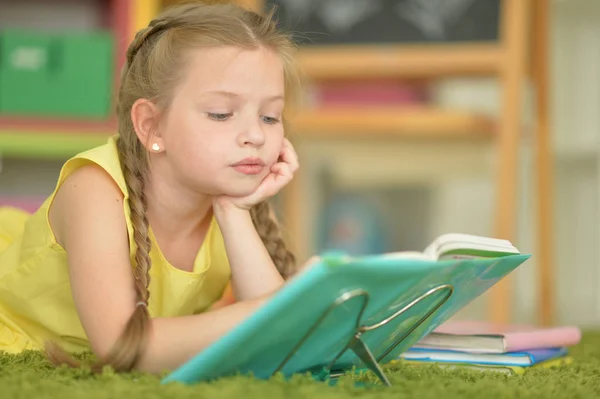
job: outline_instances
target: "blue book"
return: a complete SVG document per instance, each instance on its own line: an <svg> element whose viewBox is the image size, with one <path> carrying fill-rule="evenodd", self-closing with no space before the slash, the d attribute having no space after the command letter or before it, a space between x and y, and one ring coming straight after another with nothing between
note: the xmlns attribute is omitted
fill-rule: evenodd
<svg viewBox="0 0 600 399"><path fill-rule="evenodd" d="M400 355L400 358L412 361L447 363L457 363L487 365L518 366L531 366L545 361L562 357L567 355L567 348L563 347L557 348L535 349L526 351L499 353L471 353L448 350L436 350L416 348L412 348Z"/></svg>
<svg viewBox="0 0 600 399"><path fill-rule="evenodd" d="M186 363L165 377L163 383L180 382L189 384L239 374L251 374L257 378L266 379L277 373L287 377L297 373L309 373L319 380L330 380L332 371L369 368L385 383L390 385L380 365L392 361L470 302L482 294L528 259L531 255L513 254L491 258L458 257L441 260L388 254L361 256L325 256L316 264L294 277L263 306L215 343L194 356Z"/></svg>

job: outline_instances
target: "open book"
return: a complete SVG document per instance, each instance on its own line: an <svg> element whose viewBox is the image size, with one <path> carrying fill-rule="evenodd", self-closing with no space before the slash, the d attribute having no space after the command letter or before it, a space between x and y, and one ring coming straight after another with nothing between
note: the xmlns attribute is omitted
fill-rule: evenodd
<svg viewBox="0 0 600 399"><path fill-rule="evenodd" d="M381 255L390 258L409 258L429 260L465 259L484 258L495 258L504 256L520 254L519 250L508 240L458 233L450 233L439 236L428 246L421 252L412 251L392 252Z"/></svg>
<svg viewBox="0 0 600 399"><path fill-rule="evenodd" d="M445 322L463 307L481 295L526 261L531 255L521 254L506 241L471 236L451 234L438 238L417 258L404 254L379 254L362 256L326 255L287 283L264 305L212 345L192 356L190 360L164 378L161 383L178 382L191 383L207 381L226 376L251 373L256 378L269 378L278 372L287 377L297 373L309 373L319 381L329 381L337 375L353 369L369 368L386 385L391 385L381 365L391 362Z"/></svg>

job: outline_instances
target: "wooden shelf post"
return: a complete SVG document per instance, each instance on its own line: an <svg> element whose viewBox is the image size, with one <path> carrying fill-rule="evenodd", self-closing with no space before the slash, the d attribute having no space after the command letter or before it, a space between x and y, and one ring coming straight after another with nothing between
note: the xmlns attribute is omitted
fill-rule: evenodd
<svg viewBox="0 0 600 399"><path fill-rule="evenodd" d="M538 288L539 324L547 326L552 325L555 321L554 286L554 268L553 236L554 229L553 216L553 168L551 142L549 127L549 105L550 101L549 78L549 32L550 10L549 0L534 0L535 10L533 17L533 39L534 47L532 52L531 69L531 78L535 85L536 120L535 133L536 174L537 204L537 222L536 226L537 246Z"/></svg>
<svg viewBox="0 0 600 399"><path fill-rule="evenodd" d="M501 105L498 136L498 156L496 189L495 236L514 241L516 228L517 200L517 176L519 160L519 139L522 133L522 121L523 89L527 72L527 46L530 0L505 0L505 5L503 9L501 29L501 44L505 52L504 60L499 78L501 85ZM512 279L507 277L491 289L491 317L494 322L501 323L510 322L511 308L512 304L510 285Z"/></svg>

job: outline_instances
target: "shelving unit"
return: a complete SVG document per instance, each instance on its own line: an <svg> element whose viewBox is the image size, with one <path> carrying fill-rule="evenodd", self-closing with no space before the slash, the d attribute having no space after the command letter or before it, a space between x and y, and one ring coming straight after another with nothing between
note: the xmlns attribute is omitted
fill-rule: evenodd
<svg viewBox="0 0 600 399"><path fill-rule="evenodd" d="M539 200L536 228L540 311L540 324L552 324L554 312L553 295L553 268L551 260L552 217L549 127L548 119L547 46L548 0L503 0L500 43L496 44L476 44L433 46L370 46L301 48L298 59L308 77L317 80L366 78L435 79L453 76L492 76L499 79L502 91L500 117L496 120L488 116L470 112L433 108L394 109L388 108L353 109L350 113L341 108L322 110L299 109L292 113L291 124L295 135L303 139L326 137L343 140L357 140L378 137L390 140L412 139L425 140L484 140L496 146L499 160L496 181L495 235L513 240L515 231L517 151L521 133L522 90L529 76L536 91L536 184ZM65 158L105 141L108 136L117 132L114 120L85 122L0 116L0 154L5 156L37 158ZM115 88L124 59L126 47L136 31L144 26L162 7L179 1L139 0L106 0L110 16L108 25L116 37ZM303 178L301 172L285 193L283 207L287 226L293 226L295 231L303 231L306 218L300 204L299 185ZM501 322L510 320L510 278L493 290L490 313L492 320ZM302 254L307 246L304 235L289 234L294 247ZM262 8L262 0L237 0L244 6L258 10ZM528 43L533 43L532 57L528 58Z"/></svg>

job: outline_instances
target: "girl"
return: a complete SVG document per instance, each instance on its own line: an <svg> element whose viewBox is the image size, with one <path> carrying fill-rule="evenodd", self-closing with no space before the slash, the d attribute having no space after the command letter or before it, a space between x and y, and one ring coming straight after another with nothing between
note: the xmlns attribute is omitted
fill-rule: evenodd
<svg viewBox="0 0 600 399"><path fill-rule="evenodd" d="M297 77L292 60L294 45L276 30L270 15L264 18L234 5L197 3L170 9L137 34L129 48L118 95L118 136L110 138L106 144L73 157L63 166L54 192L37 212L31 216L12 210L3 210L0 235L0 350L11 352L43 348L46 342L53 342L48 351L55 363L78 364L65 353L90 349L99 357L96 369L108 364L121 371L135 368L153 373L175 368L228 331L260 306L294 271L294 259L282 241L266 200L288 184L299 163L292 147L284 137L282 118L286 99L291 93ZM217 309L208 309L220 299L230 281L236 303Z"/></svg>

